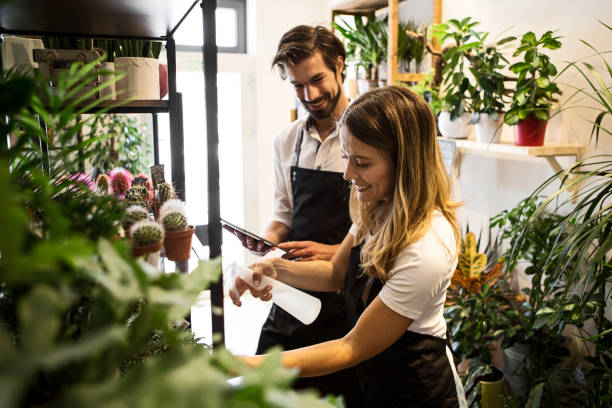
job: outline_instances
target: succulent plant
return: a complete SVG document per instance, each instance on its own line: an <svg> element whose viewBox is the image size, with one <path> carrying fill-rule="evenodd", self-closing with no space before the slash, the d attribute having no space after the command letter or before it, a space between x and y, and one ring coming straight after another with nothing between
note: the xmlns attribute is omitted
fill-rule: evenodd
<svg viewBox="0 0 612 408"><path fill-rule="evenodd" d="M142 206L148 208L149 206L149 192L144 185L132 185L132 187L127 191L125 195L125 199L132 204Z"/></svg>
<svg viewBox="0 0 612 408"><path fill-rule="evenodd" d="M164 204L167 201L176 197L173 189L171 185L166 182L162 182L164 183L161 183L157 186L158 190L158 197L160 201L160 204Z"/></svg>
<svg viewBox="0 0 612 408"><path fill-rule="evenodd" d="M179 212L170 212L165 215L162 219L162 223L165 230L170 231L180 231L184 230L187 226L187 221L185 216Z"/></svg>
<svg viewBox="0 0 612 408"><path fill-rule="evenodd" d="M139 221L148 219L148 212L145 208L138 205L133 205L128 207L124 216L122 223L124 230L128 231L133 224Z"/></svg>
<svg viewBox="0 0 612 408"><path fill-rule="evenodd" d="M96 182L96 192L101 195L104 195L109 193L110 187L110 179L108 175L104 174L100 174L97 179Z"/></svg>
<svg viewBox="0 0 612 408"><path fill-rule="evenodd" d="M130 187L132 179L131 174L127 170L123 169L116 169L111 172L110 176L111 182L111 186L115 195L119 197L123 198L126 193Z"/></svg>
<svg viewBox="0 0 612 408"><path fill-rule="evenodd" d="M164 234L163 227L157 222L150 220L142 220L133 224L130 230L131 239L136 246L145 246L158 244L163 240Z"/></svg>

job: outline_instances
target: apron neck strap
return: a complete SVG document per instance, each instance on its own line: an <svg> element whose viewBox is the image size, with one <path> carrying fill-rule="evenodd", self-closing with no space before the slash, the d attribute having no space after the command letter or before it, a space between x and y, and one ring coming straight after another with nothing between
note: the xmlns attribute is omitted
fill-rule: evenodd
<svg viewBox="0 0 612 408"><path fill-rule="evenodd" d="M299 133L295 148L294 155L293 166L297 166L299 162L299 158L301 150L301 145L302 143L305 130L305 127L302 127Z"/></svg>

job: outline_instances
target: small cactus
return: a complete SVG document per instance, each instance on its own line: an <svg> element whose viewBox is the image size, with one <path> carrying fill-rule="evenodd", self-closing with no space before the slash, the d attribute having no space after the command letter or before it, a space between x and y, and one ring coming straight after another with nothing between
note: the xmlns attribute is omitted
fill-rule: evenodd
<svg viewBox="0 0 612 408"><path fill-rule="evenodd" d="M158 244L163 240L164 234L162 226L155 221L147 220L142 220L133 224L130 230L131 239L136 246L145 246Z"/></svg>
<svg viewBox="0 0 612 408"><path fill-rule="evenodd" d="M110 187L110 179L108 175L104 174L100 174L97 179L96 182L96 192L101 195L105 195L109 193Z"/></svg>
<svg viewBox="0 0 612 408"><path fill-rule="evenodd" d="M122 199L130 187L132 181L131 174L127 170L123 169L116 169L112 171L110 176L111 180L111 186L115 195Z"/></svg>
<svg viewBox="0 0 612 408"><path fill-rule="evenodd" d="M170 231L180 231L184 230L187 226L187 221L185 216L179 212L172 212L165 215L162 219L162 223L165 230Z"/></svg>
<svg viewBox="0 0 612 408"><path fill-rule="evenodd" d="M162 183L161 183L157 186L158 190L158 197L162 205L167 201L176 197L175 193L172 187L169 183L164 182Z"/></svg>
<svg viewBox="0 0 612 408"><path fill-rule="evenodd" d="M134 185L125 193L125 199L129 202L134 205L138 205L149 208L149 194L147 188L143 185Z"/></svg>
<svg viewBox="0 0 612 408"><path fill-rule="evenodd" d="M122 221L122 223L124 230L128 231L133 224L139 221L148 219L148 211L144 208L138 205L133 205L128 207Z"/></svg>

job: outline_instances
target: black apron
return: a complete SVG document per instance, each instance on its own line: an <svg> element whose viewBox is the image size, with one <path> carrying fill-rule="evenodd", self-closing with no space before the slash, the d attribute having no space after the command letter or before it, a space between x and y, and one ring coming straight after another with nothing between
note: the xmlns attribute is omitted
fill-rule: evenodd
<svg viewBox="0 0 612 408"><path fill-rule="evenodd" d="M455 408L459 406L453 373L446 351L446 340L433 336L407 331L394 343L382 352L356 366L362 393L362 406L369 408L377 407L392 408L418 407ZM361 298L369 278L362 274L363 270L360 266L360 257L361 245L351 248L351 254L345 277L346 314L350 324L354 326L365 309L375 298L383 287L383 282L374 279L365 305Z"/></svg>
<svg viewBox="0 0 612 408"><path fill-rule="evenodd" d="M350 183L344 180L342 173L302 168L298 167L301 147L305 131L303 127L298 137L293 162L290 172L293 200L293 216L289 241L311 241L332 245L342 242L351 225L348 207L350 192ZM263 353L272 346L281 345L286 351L343 337L350 330L344 311L344 297L342 293L305 291L321 300L322 305L320 314L312 324L304 325L282 309L273 304L268 317L262 329L257 350L258 355ZM354 369L347 369L326 376L297 379L293 388L317 388L322 396L330 393L344 396L347 408L358 407L360 394L358 382Z"/></svg>

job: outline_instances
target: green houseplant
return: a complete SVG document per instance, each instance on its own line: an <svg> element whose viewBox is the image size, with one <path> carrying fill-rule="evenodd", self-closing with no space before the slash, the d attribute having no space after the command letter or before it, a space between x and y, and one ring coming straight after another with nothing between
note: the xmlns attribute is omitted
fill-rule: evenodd
<svg viewBox="0 0 612 408"><path fill-rule="evenodd" d="M447 294L447 306L444 313L447 323L454 352L465 362L469 361L468 371L464 383L469 402L487 408L501 406L501 396L503 392L504 376L500 369L492 365L491 351L508 326L509 320L507 314L512 312L501 288L501 283L503 262L497 260L497 244L490 237L484 253L479 253L480 241L473 233L468 231L463 239L457 267Z"/></svg>
<svg viewBox="0 0 612 408"><path fill-rule="evenodd" d="M188 224L186 214L185 203L175 199L171 199L164 202L160 210L160 219L165 231L164 242L164 246L167 258L176 262L184 262L189 260L191 251L191 245L192 237L195 231L194 226Z"/></svg>
<svg viewBox="0 0 612 408"><path fill-rule="evenodd" d="M470 70L477 83L477 89L471 103L472 121L475 125L477 141L485 143L499 143L504 110L505 110L504 97L507 92L504 84L508 79L502 72L508 62L499 48L509 42L513 41L516 37L507 37L494 43L486 44L488 33L481 36L478 46L474 50L474 54L467 54L470 61Z"/></svg>
<svg viewBox="0 0 612 408"><path fill-rule="evenodd" d="M285 391L296 374L282 368L278 354L256 370L246 367L223 349L213 350L195 342L191 333L170 328L169 323L186 315L200 292L221 275L220 260L202 262L189 274L156 274L132 258L125 240L107 241L116 234L123 211L123 204L115 196L97 194L81 183L74 183L67 175L73 172L73 156L81 148L84 157L91 155L91 141L76 143L76 135L88 120L77 120L82 102L69 98L94 76L94 64L76 64L58 78L57 90L51 90L43 78L25 76L15 71L0 73L0 136L12 143L0 143L0 189L5 194L0 202L0 223L11 234L0 234L0 368L2 406L71 406L191 407L252 406L262 407L333 406L314 396ZM52 136L58 149L40 150L41 141L49 145ZM226 381L233 376L243 376L243 383L232 385Z"/></svg>
<svg viewBox="0 0 612 408"><path fill-rule="evenodd" d="M358 15L354 16L354 28L349 25L346 21L341 20L341 24L332 21L332 26L339 31L346 41L347 59L356 62L357 66L362 69L363 75L359 83L361 93L365 92L371 88L377 87L379 78L378 69L380 63L384 61L387 48L387 44L386 40L387 36L386 25L384 21L376 20L374 13L370 13L365 24L362 16Z"/></svg>
<svg viewBox="0 0 612 408"><path fill-rule="evenodd" d="M470 51L478 46L480 39L480 34L475 31L474 27L479 24L468 17L462 20L452 19L445 23L439 24L434 27L434 34L442 45L448 39L453 44L444 48L443 59L445 64L442 73L443 77L442 86L442 111L438 118L438 126L442 136L450 138L466 138L471 131L471 119L468 113L471 100L477 92L473 79L468 75L469 61L466 57L466 51Z"/></svg>
<svg viewBox="0 0 612 408"><path fill-rule="evenodd" d="M522 56L523 60L510 66L510 70L518 76L510 107L505 116L505 122L509 125L515 125L515 144L525 146L534 146L543 145L547 122L550 117L550 110L556 94L560 94L560 90L553 80L557 74L557 70L554 64L550 61L550 57L542 52L543 48L554 50L561 47L560 37L554 36L552 31L548 31L539 38L531 31L524 34L518 47L514 53L514 57Z"/></svg>

